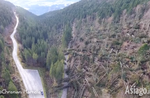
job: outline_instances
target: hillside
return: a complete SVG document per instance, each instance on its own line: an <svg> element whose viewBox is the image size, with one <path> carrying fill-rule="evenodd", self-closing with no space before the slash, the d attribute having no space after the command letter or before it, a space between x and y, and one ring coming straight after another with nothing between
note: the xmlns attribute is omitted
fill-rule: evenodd
<svg viewBox="0 0 150 98"><path fill-rule="evenodd" d="M55 5L47 6L49 5L45 6L44 5L42 6L36 5L28 6L27 10L28 8L28 12L29 11L39 16L40 15L41 15L48 12L62 9L67 6L71 4L66 5L64 4L53 4Z"/></svg>
<svg viewBox="0 0 150 98"><path fill-rule="evenodd" d="M12 53L12 43L9 37L13 30L15 23L15 19L14 14L15 6L12 4L8 2L1 0L0 1L0 33L0 91L1 91L5 89L8 91L21 91L25 88L24 87L17 71L16 71L17 69L13 61L11 53ZM25 94L18 95L14 94L2 94L1 92L0 97L1 98L18 98L22 97L23 98L27 98Z"/></svg>
<svg viewBox="0 0 150 98"><path fill-rule="evenodd" d="M150 80L149 54L150 50L149 29L149 18L150 4L149 0L86 0L82 0L79 2L71 5L62 10L51 12L38 17L31 14L26 11L22 11L26 13L26 14L17 11L20 17L20 27L18 30L19 35L18 40L22 45L20 48L22 60L27 67L41 68L45 68L43 74L43 78L46 88L48 98L53 97L58 98L56 97L63 85L63 81L68 81L68 87L69 89L68 98L112 98L138 98L138 95L125 95L124 93L127 85L134 85L139 88L144 87L148 89L150 88L149 82ZM63 79L63 70L64 57L63 53L68 54L69 58L68 62L69 64L67 72L70 78ZM71 47L68 51L67 48L70 41ZM49 94L56 91L58 91L54 94ZM149 98L147 95L142 98ZM18 7L17 10L21 10Z"/></svg>
<svg viewBox="0 0 150 98"><path fill-rule="evenodd" d="M1 21L0 25L0 29L1 33L0 31L1 34L4 30L5 27L6 29L6 26L10 25L8 24L12 22L12 17L10 16L14 13L12 11L13 9L9 6L14 6L8 2L4 2L3 0L1 1L0 2L1 6L0 7L0 13L3 13L1 14L0 15L0 21Z"/></svg>

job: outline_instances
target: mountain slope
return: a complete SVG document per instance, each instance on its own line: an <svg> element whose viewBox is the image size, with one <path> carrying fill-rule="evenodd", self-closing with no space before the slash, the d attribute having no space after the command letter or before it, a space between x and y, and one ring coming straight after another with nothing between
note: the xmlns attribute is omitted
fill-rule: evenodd
<svg viewBox="0 0 150 98"><path fill-rule="evenodd" d="M139 4L148 1L148 0L141 1L139 0L133 1L127 0L123 1L117 0L92 0L94 1L86 0L81 0L81 1L74 4L68 7L67 7L60 11L51 12L43 15L40 17L50 16L42 20L43 21L51 26L54 24L60 25L61 24L69 22L69 23L74 21L76 19L81 19L85 18L90 15L94 15L94 13L97 13L99 18L101 19L112 16L113 15L115 19L118 19L120 14L121 14L124 9L127 9L127 12L130 13L132 9L133 8ZM110 3L107 3L108 2Z"/></svg>
<svg viewBox="0 0 150 98"><path fill-rule="evenodd" d="M1 33L3 32L5 27L9 25L9 23L13 22L12 21L12 19L11 15L13 14L11 6L12 8L13 5L12 4L8 2L5 2L2 0L0 2L1 7L0 5L0 14L1 12L0 17L0 21L1 21L0 25L0 29Z"/></svg>
<svg viewBox="0 0 150 98"><path fill-rule="evenodd" d="M41 15L45 13L57 10L63 9L65 6L66 8L65 4L55 4L57 5L47 6L41 6L37 5L29 6L28 9L29 11L37 15ZM68 6L68 5L67 4L67 6Z"/></svg>
<svg viewBox="0 0 150 98"><path fill-rule="evenodd" d="M68 81L68 85L69 89L68 98L98 98L99 96L103 98L107 96L109 98L130 98L134 97L138 98L138 95L125 95L124 93L127 85L135 84L139 88L143 87L148 88L150 87L149 82L149 62L149 53L150 49L149 38L149 14L150 4L149 0L107 0L81 0L81 1L66 8L62 10L51 12L35 18L34 17L35 21L30 23L31 22L25 21L19 25L22 25L18 32L20 35L20 42L22 45L21 53L23 62L29 65L27 66L44 67L47 69L47 73L44 74L45 84L49 86L47 86L47 96L56 98L57 93L53 95L49 91L53 92L58 91L59 94L59 89L63 88L63 81ZM69 58L68 62L69 64L67 72L69 78L63 79L62 72L63 74L62 67L64 61L63 52L66 54L69 54ZM66 48L69 43L71 40L71 49L67 50ZM54 85L56 88L52 89ZM149 98L146 96L142 98Z"/></svg>
<svg viewBox="0 0 150 98"><path fill-rule="evenodd" d="M8 2L1 0L0 1L0 33L0 89L1 91L4 90L4 89L8 91L23 91L24 87L19 76L19 75L16 70L17 70L16 66L15 66L13 61L12 58L12 54L11 56L12 51L11 48L12 46L10 38L10 34L11 34L15 25L15 19L14 15L15 7L14 5ZM23 98L27 98L26 94L4 94L1 92L0 97L3 98L14 98L12 97L18 98L22 97Z"/></svg>

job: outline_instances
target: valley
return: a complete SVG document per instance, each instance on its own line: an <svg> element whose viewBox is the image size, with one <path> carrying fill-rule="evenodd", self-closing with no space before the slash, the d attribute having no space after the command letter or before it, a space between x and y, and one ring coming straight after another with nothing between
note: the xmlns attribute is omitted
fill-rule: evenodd
<svg viewBox="0 0 150 98"><path fill-rule="evenodd" d="M13 53L12 53L14 61L15 61L17 67L22 79L26 89L25 90L26 92L40 92L36 94L32 93L31 94L29 93L29 98L44 98L44 95L41 94L41 91L43 94L43 88L39 73L37 72L39 71L35 70L23 69L23 68L20 61L19 62L18 51L18 46L17 42L15 38L15 33L17 32L17 28L19 23L19 20L16 14L17 13L14 13L17 21L15 22L17 22L13 32L10 37L11 37L13 44Z"/></svg>
<svg viewBox="0 0 150 98"><path fill-rule="evenodd" d="M16 64L8 63L11 65L17 65L18 70L22 79L24 86L27 90L42 90L45 96L41 96L41 93L38 97L33 96L29 94L29 98L74 98L139 98L139 95L137 94L125 94L127 86L134 86L134 88L143 88L150 89L150 51L150 11L150 0L82 0L80 1L60 10L46 13L40 16L37 16L22 8L17 6L11 7L6 14L9 22L5 21L1 22L6 25L0 25L0 30L4 30L14 19L14 17L11 19L12 12L15 11L18 17L19 24L17 24L14 31L11 36L13 42L14 48L10 47L8 41L5 42L0 36L0 55L4 54L13 57ZM9 76L12 71L8 68L4 66L9 60L5 61L7 56L3 56L2 60L5 64L1 64L2 71L1 72L2 79L7 80L4 76L5 75ZM2 86L2 88L8 88L13 82L15 86L16 81L9 79L7 85L9 86ZM4 46L11 50L14 49L12 56L7 53L3 48ZM141 98L149 98L149 95L145 94ZM14 89L19 90L19 86ZM9 12L11 8L14 9L10 12ZM19 98L24 95L19 95Z"/></svg>

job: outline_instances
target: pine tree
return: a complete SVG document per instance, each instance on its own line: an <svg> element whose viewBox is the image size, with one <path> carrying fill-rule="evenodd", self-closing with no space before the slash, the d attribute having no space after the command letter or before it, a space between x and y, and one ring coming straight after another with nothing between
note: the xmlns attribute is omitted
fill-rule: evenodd
<svg viewBox="0 0 150 98"><path fill-rule="evenodd" d="M4 46L2 41L0 39L0 52L3 50Z"/></svg>
<svg viewBox="0 0 150 98"><path fill-rule="evenodd" d="M0 95L0 98L6 98L2 95Z"/></svg>
<svg viewBox="0 0 150 98"><path fill-rule="evenodd" d="M9 71L6 69L6 65L2 62L2 77L5 81L6 85L8 85L11 79Z"/></svg>
<svg viewBox="0 0 150 98"><path fill-rule="evenodd" d="M38 55L35 53L33 53L33 59L36 60L38 59Z"/></svg>
<svg viewBox="0 0 150 98"><path fill-rule="evenodd" d="M50 52L49 50L47 55L46 62L46 68L49 69L51 64L50 55L51 57Z"/></svg>
<svg viewBox="0 0 150 98"><path fill-rule="evenodd" d="M12 81L9 82L8 90L11 91L16 91L17 93L17 88L16 87ZM19 98L17 94L10 94L11 98Z"/></svg>

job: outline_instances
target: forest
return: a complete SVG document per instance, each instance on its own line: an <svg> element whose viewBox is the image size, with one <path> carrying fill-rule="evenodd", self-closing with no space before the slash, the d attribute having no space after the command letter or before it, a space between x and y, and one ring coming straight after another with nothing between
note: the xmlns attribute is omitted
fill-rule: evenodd
<svg viewBox="0 0 150 98"><path fill-rule="evenodd" d="M11 63L11 58L10 53L11 55L11 50L9 46L8 45L8 44L4 38L5 38L5 34L4 33L6 29L7 29L10 24L13 24L13 19L12 14L13 16L14 5L8 2L1 0L0 1L0 14L1 12L0 17L0 91L4 89L11 91L18 91L19 87L15 85L18 85L18 82L15 82L12 78L14 77L11 75L15 74L15 68L11 65L14 63ZM0 98L19 98L20 96L21 95L11 94L3 94L5 95L0 94Z"/></svg>
<svg viewBox="0 0 150 98"><path fill-rule="evenodd" d="M8 27L9 23L13 22L12 21L12 17L11 16L13 13L11 7L8 6L14 6L12 4L8 2L3 2L5 1L1 0L0 3L1 4L0 9L0 14L1 12L0 17L0 22L1 20L0 25L0 33L4 33L3 32L7 25Z"/></svg>
<svg viewBox="0 0 150 98"><path fill-rule="evenodd" d="M77 41L83 44L84 48L80 49L80 45L76 45L79 47L68 51L70 57L75 58L75 60L81 60L80 65L76 64L74 68L69 69L68 73L71 78L68 79L69 83L69 86L73 88L77 96L81 96L80 98L82 98L82 92L87 88L88 90L92 92L91 96L96 96L95 89L99 91L98 93L101 93L98 87L104 87L108 88L108 93L117 93L113 91L121 86L115 85L111 85L114 83L122 85L124 81L132 80L136 80L136 76L130 77L126 76L128 75L130 76L127 72L132 70L136 71L143 67L136 68L130 69L122 67L122 62L129 63L129 59L131 64L137 62L140 67L142 62L146 62L147 61L146 57L149 50L149 43L140 43L142 44L138 50L137 53L130 57L124 53L117 54L114 50L119 51L124 41L131 42L141 42L140 38L145 38L145 34L144 36L136 35L139 37L136 39L126 37L122 37L121 33L118 33L125 27L121 27L120 23L120 19L124 10L126 10L128 16L136 13L134 9L137 5L141 4L146 6L149 0L86 0L81 0L81 1L71 5L61 10L50 12L40 16L37 16L27 11L20 7L16 7L15 9L19 17L20 22L17 31L16 37L18 41L21 45L19 48L20 52L19 53L22 61L26 67L43 68L47 71L44 74L44 79L49 78L55 82L54 84L58 84L63 81L65 57L64 56L65 51L67 51L68 45L73 38L72 31L73 33L73 27L79 31L75 31L80 34L79 35L74 42ZM10 52L2 36L0 38L0 56L1 54L0 62L1 68L0 73L5 82L5 88L12 90L17 90L17 88L12 80L10 75L11 71L10 62L7 58L7 56ZM4 29L13 21L11 16L13 15L11 8L7 7L9 5L3 4L5 2L0 2L4 6L0 6L0 12L4 14L0 14L0 33L3 33ZM89 22L90 26L86 25L88 17L93 21L98 20L100 27L104 20L113 17L112 23L108 31L105 27L108 23L104 23L104 29L92 29L95 27ZM97 67L95 62L95 58L102 62L101 63L102 68ZM140 15L139 20L143 17L144 12L147 10L146 7L143 7ZM136 24L134 28L138 33L140 30L139 24ZM88 81L88 79L91 79L87 85L93 85L89 87L85 87L84 83ZM130 23L129 22L126 28L128 29L133 28L129 25L133 23ZM96 35L97 40L94 42L91 38ZM77 21L79 21L78 25L74 27L74 23ZM12 98L17 98L17 95L12 95ZM141 81L137 80L138 85L140 85ZM87 26L87 31L82 27ZM110 54L107 50L111 47ZM122 59L128 60L128 62L122 61ZM115 80L113 76L115 72L116 73ZM111 84L108 84L103 81L107 81ZM101 42L100 46L97 42ZM101 46L100 49L96 47ZM138 58L134 57L138 55ZM78 76L80 78L75 78ZM128 72L131 73L134 75L132 72ZM89 38L88 40L85 38ZM89 76L89 78L85 77Z"/></svg>
<svg viewBox="0 0 150 98"><path fill-rule="evenodd" d="M74 20L76 19L80 20L92 15L92 16L94 20L95 14L96 13L97 13L100 20L106 17L114 16L114 22L118 22L117 21L122 13L122 12L125 8L129 14L131 13L133 8L139 4L142 4L147 2L149 0L140 1L142 0L116 0L113 2L108 2L104 0L98 1L100 0L81 0L81 1L61 10L56 11L47 13L41 16L36 16L18 7L17 8L18 13L20 17L20 25L18 31L20 38L18 38L23 47L23 49L21 53L23 60L28 66L42 66L50 70L51 66L51 64L56 62L58 60L51 60L49 51L52 51L51 48L56 48L56 52L53 52L51 56L55 56L51 58L62 58L58 56L61 55L64 48L65 46L66 48L68 44L71 39L71 33L72 29L71 27Z"/></svg>

